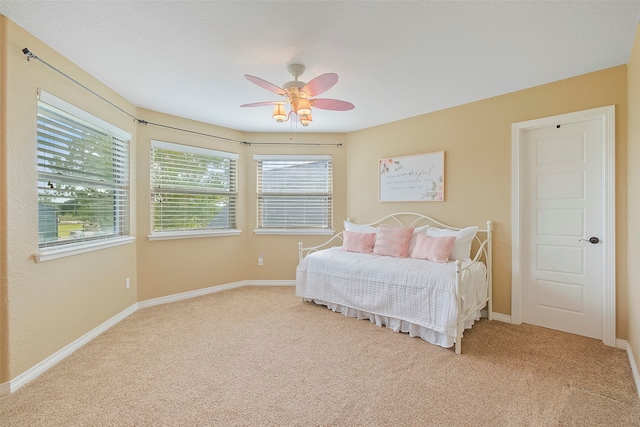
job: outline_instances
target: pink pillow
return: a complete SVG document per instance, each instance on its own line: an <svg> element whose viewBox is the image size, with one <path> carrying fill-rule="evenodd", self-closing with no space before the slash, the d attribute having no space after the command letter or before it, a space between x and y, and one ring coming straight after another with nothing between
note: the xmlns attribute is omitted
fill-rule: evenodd
<svg viewBox="0 0 640 427"><path fill-rule="evenodd" d="M364 253L372 253L375 241L376 233L363 233L344 231L343 234L343 241L342 250L346 251Z"/></svg>
<svg viewBox="0 0 640 427"><path fill-rule="evenodd" d="M415 227L409 227L389 226L381 225L375 239L375 244L373 250L373 254L404 258L408 257L409 249L409 243Z"/></svg>
<svg viewBox="0 0 640 427"><path fill-rule="evenodd" d="M450 254L453 249L456 237L455 236L435 237L424 235L418 235L416 239L416 244L411 254L411 258L428 260L443 263L448 262Z"/></svg>
<svg viewBox="0 0 640 427"><path fill-rule="evenodd" d="M459 259L464 260L470 260L470 253L473 240L477 232L478 228L477 226L471 226L457 231L450 229L442 229L434 227L428 228L425 234L429 236L435 237L452 236L457 237L450 255L450 259L455 260Z"/></svg>

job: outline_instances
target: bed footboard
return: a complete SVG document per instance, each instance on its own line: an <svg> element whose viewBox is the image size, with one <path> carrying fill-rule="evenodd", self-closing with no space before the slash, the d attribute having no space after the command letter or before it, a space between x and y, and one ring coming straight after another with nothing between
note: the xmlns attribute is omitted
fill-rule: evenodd
<svg viewBox="0 0 640 427"><path fill-rule="evenodd" d="M475 320L476 313L486 306L488 313L488 319L492 321L492 258L492 222L488 221L486 230L487 238L480 246L474 258L471 262L456 261L456 295L458 307L458 317L455 350L456 354L461 354L461 341L465 327L465 323L471 320ZM480 286L472 288L470 284L472 275L486 274L486 290ZM480 260L484 260L486 271L482 273L480 270L481 264Z"/></svg>

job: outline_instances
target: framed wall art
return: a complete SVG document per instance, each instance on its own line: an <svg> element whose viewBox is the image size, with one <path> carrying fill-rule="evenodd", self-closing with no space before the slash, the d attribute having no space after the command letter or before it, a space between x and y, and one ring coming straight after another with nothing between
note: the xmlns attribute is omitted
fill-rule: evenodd
<svg viewBox="0 0 640 427"><path fill-rule="evenodd" d="M428 201L444 201L444 151L431 153L382 159L379 160L379 202Z"/></svg>

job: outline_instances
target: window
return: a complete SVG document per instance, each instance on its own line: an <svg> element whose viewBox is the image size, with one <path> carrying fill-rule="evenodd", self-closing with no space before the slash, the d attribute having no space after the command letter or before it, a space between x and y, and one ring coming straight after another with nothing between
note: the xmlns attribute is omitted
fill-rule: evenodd
<svg viewBox="0 0 640 427"><path fill-rule="evenodd" d="M285 155L257 155L253 157L257 162L257 176L258 232L277 232L332 233L332 161L331 156L309 155L305 156Z"/></svg>
<svg viewBox="0 0 640 427"><path fill-rule="evenodd" d="M159 141L151 141L151 206L152 234L155 238L170 237L195 237L228 231L236 231L237 181L237 154Z"/></svg>
<svg viewBox="0 0 640 427"><path fill-rule="evenodd" d="M37 123L38 213L38 237L40 250L87 246L94 246L97 241L129 236L129 146L131 135L43 91L39 91Z"/></svg>

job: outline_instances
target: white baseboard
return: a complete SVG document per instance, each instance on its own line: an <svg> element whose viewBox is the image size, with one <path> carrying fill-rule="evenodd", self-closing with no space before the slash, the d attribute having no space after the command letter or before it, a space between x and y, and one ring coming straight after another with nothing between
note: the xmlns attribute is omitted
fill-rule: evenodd
<svg viewBox="0 0 640 427"><path fill-rule="evenodd" d="M640 372L639 370L630 346L627 345L627 352L631 366L636 386L636 390L638 393L639 400L640 398Z"/></svg>
<svg viewBox="0 0 640 427"><path fill-rule="evenodd" d="M174 302L206 295L213 293L245 286L244 281L237 282L234 282L222 285L218 285L206 288L166 296L143 301L138 303L140 309L158 305L170 303Z"/></svg>
<svg viewBox="0 0 640 427"><path fill-rule="evenodd" d="M633 376L635 381L636 390L640 399L640 373L631 348L626 340L618 339L616 341L616 347L623 350L626 350L628 356L632 371Z"/></svg>
<svg viewBox="0 0 640 427"><path fill-rule="evenodd" d="M13 379L8 383L4 383L1 392L12 393L24 385L33 380L46 371L98 336L99 335L138 310L138 304L136 303L116 315L82 336L63 348Z"/></svg>
<svg viewBox="0 0 640 427"><path fill-rule="evenodd" d="M230 289L238 288L244 286L291 286L295 285L295 281L291 280L269 280L265 281L250 280L231 283L167 296L144 301L134 304L79 338L44 360L8 382L0 383L0 396L12 393L36 378L84 345L99 335L138 310L156 305L164 304L205 295Z"/></svg>
<svg viewBox="0 0 640 427"><path fill-rule="evenodd" d="M193 298L244 286L295 286L295 280L245 280L221 285L175 294L139 302L138 304L141 309L157 305L169 303L191 298Z"/></svg>
<svg viewBox="0 0 640 427"><path fill-rule="evenodd" d="M246 280L244 282L244 286L295 286L295 280Z"/></svg>
<svg viewBox="0 0 640 427"><path fill-rule="evenodd" d="M506 323L512 323L510 315L503 314L501 313L493 312L492 315L492 319L498 321Z"/></svg>

